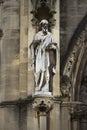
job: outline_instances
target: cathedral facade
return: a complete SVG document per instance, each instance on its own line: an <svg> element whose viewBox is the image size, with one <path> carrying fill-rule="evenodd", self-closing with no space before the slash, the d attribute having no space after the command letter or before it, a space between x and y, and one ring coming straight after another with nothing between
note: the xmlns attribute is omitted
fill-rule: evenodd
<svg viewBox="0 0 87 130"><path fill-rule="evenodd" d="M28 0L0 0L0 130L64 130L87 130L87 40L87 31L87 1L85 0Z"/></svg>

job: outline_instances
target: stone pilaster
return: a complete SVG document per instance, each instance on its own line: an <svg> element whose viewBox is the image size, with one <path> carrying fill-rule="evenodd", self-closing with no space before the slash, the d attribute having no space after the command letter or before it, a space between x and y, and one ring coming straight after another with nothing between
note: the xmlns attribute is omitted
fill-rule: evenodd
<svg viewBox="0 0 87 130"><path fill-rule="evenodd" d="M71 130L71 113L70 115L71 109L69 104L67 104L67 105L63 103L62 102L61 109L61 130L65 130L63 129L67 130Z"/></svg>
<svg viewBox="0 0 87 130"><path fill-rule="evenodd" d="M3 93L4 89L1 84L2 82L2 77L1 64L1 60L2 54L1 56L2 49L1 51L2 47L2 38L3 34L2 27L2 3L0 3L0 90L1 88L0 95L0 99L1 101L3 97Z"/></svg>
<svg viewBox="0 0 87 130"><path fill-rule="evenodd" d="M38 118L36 113L33 109L32 103L30 103L27 107L27 130L39 130L38 123Z"/></svg>
<svg viewBox="0 0 87 130"><path fill-rule="evenodd" d="M78 130L78 121L77 120L73 120L72 123L71 128L72 126L72 130Z"/></svg>
<svg viewBox="0 0 87 130"><path fill-rule="evenodd" d="M3 34L1 46L1 75L2 73L1 78L1 89L2 87L4 92L2 92L3 94L3 99L1 100L13 100L19 98L19 50L20 46L19 39L19 1L13 0L5 0L2 6L2 22Z"/></svg>
<svg viewBox="0 0 87 130"><path fill-rule="evenodd" d="M60 112L60 104L61 102L57 100L54 99L53 108L50 113L50 124L49 122L50 126L49 125L50 128L48 129L52 130L54 129L57 130L61 130L61 120L60 115L61 117Z"/></svg>
<svg viewBox="0 0 87 130"><path fill-rule="evenodd" d="M28 4L29 0L20 0L20 22L21 20L20 25L20 97L23 98L27 96L27 92L28 82L27 84L28 80L27 82L28 77L28 73L27 75L28 69Z"/></svg>
<svg viewBox="0 0 87 130"><path fill-rule="evenodd" d="M43 115L40 115L40 130L47 130L47 116L45 114L41 114Z"/></svg>
<svg viewBox="0 0 87 130"><path fill-rule="evenodd" d="M53 27L52 32L54 36L56 42L58 46L57 60L57 62L56 65L57 63L56 68L56 73L53 80L53 96L60 96L61 95L60 90L60 30L59 32L60 28L60 4L59 0L57 0L56 3L55 9L56 13L54 16L54 19L56 19L56 22L54 28Z"/></svg>
<svg viewBox="0 0 87 130"><path fill-rule="evenodd" d="M33 17L31 13L30 13L32 10L32 5L30 0L29 0L28 7L29 5L28 11L29 15L28 13L28 92L27 90L28 95L30 95L34 94L34 88L35 90L34 81L34 74L33 69L31 65L31 59L30 48L29 47L30 45L33 40L33 38L36 32L34 31L36 31L34 27L32 26L32 22L31 21Z"/></svg>
<svg viewBox="0 0 87 130"><path fill-rule="evenodd" d="M4 121L4 125L2 126L2 130L7 130L5 129L12 130L19 130L19 110L17 106L11 105L13 106L8 106L4 108L3 107Z"/></svg>

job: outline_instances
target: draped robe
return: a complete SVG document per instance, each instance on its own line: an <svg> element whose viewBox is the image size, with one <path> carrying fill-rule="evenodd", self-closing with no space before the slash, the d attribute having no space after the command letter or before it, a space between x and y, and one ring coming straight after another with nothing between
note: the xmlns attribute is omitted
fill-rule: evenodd
<svg viewBox="0 0 87 130"><path fill-rule="evenodd" d="M36 34L33 41L30 46L31 51L32 65L34 69L35 80L36 88L38 88L40 92L42 90L49 91L49 87L50 73L49 69L50 65L50 54L48 50L47 52L47 48L50 44L55 43L52 33L48 32L47 33L45 36L42 31L40 31L37 33ZM56 58L55 56L54 59ZM46 89L43 89L44 88Z"/></svg>

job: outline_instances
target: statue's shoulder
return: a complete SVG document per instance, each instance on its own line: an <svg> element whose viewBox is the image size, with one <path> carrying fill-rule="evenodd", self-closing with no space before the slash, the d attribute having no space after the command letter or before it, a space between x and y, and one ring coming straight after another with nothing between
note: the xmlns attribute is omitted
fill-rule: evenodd
<svg viewBox="0 0 87 130"><path fill-rule="evenodd" d="M48 32L48 35L52 37L53 37L53 34L50 32Z"/></svg>
<svg viewBox="0 0 87 130"><path fill-rule="evenodd" d="M42 34L42 31L38 31L36 34L37 36L38 34L38 36Z"/></svg>

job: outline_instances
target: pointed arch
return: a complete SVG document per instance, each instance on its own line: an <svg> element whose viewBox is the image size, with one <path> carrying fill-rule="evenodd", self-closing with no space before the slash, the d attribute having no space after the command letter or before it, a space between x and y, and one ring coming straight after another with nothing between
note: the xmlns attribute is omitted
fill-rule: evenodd
<svg viewBox="0 0 87 130"><path fill-rule="evenodd" d="M87 56L87 14L80 23L77 28L75 32L70 41L70 42L66 56L66 59L63 71L63 76L66 76L70 79L71 83L71 90L72 88L71 95L71 100L79 100L79 94L80 88L82 77L83 72L85 64L86 64L87 59L86 54ZM69 86L66 86L66 90L68 87Z"/></svg>

